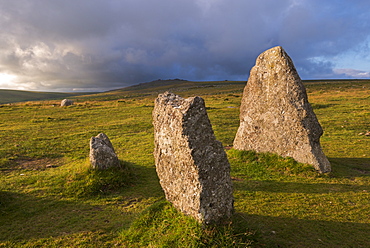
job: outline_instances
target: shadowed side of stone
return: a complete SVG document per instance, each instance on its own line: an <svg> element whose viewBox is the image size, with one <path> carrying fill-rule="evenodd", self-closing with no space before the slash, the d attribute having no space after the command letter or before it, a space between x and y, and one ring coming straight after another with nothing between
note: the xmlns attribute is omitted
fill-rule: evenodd
<svg viewBox="0 0 370 248"><path fill-rule="evenodd" d="M254 150L258 152L272 152L284 156L292 157L299 162L313 165L315 169L323 173L331 171L330 163L324 154L321 148L319 139L323 131L311 106L308 101L306 90L297 72L291 59L282 47L274 47L261 54L256 60L256 64L251 70L249 79L244 89L240 110L240 125L234 141L234 148L241 150Z"/></svg>
<svg viewBox="0 0 370 248"><path fill-rule="evenodd" d="M159 95L155 102L155 106L153 112L154 138L155 146L154 154L156 165L156 170L160 180L161 185L168 201L172 202L175 207L184 213L193 217L204 224L219 223L230 218L233 212L233 207L232 184L230 176L230 166L228 162L226 154L221 143L216 140L206 111L203 99L199 97L193 97L184 99L174 94L168 92Z"/></svg>
<svg viewBox="0 0 370 248"><path fill-rule="evenodd" d="M90 155L89 155L91 166L94 169L105 169L113 167L119 167L120 165L118 158L110 141L108 137L103 133L99 133L96 137L92 137L90 140Z"/></svg>

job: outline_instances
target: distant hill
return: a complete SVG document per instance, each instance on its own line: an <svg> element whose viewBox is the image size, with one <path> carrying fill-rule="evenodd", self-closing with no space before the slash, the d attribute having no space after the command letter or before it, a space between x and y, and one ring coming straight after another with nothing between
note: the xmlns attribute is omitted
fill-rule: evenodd
<svg viewBox="0 0 370 248"><path fill-rule="evenodd" d="M54 100L77 96L81 100L115 100L125 98L145 97L150 95L155 96L166 91L170 91L177 94L181 94L181 92L186 92L187 95L200 94L217 94L228 91L233 92L236 88L238 93L241 93L247 81L230 81L226 80L220 81L191 81L180 79L167 79L165 80L159 79L154 81L139 84L117 89L99 93L88 93L84 92L78 93L39 92L12 90L0 90L0 104L31 101ZM333 85L338 84L342 84L350 82L367 82L370 80L362 80L344 79L338 80L334 79L332 80L302 80L306 85L313 84L327 84L329 83Z"/></svg>
<svg viewBox="0 0 370 248"><path fill-rule="evenodd" d="M218 84L221 82L196 82L180 79L172 79L162 80L157 80L117 89L99 93L88 93L84 92L78 93L45 92L28 91L14 90L10 90L0 89L0 104L14 103L18 102L33 101L52 100L57 99L62 99L70 97L77 96L82 99L99 99L103 98L107 100L112 99L120 98L122 94L138 95L145 94L143 95L152 94L157 94L157 92L163 92L167 90L180 89L188 89L192 87L208 87L205 85L209 85ZM228 81L221 81L222 83L226 83Z"/></svg>
<svg viewBox="0 0 370 248"><path fill-rule="evenodd" d="M165 80L159 79L149 82L141 83L136 85L130 86L121 89L117 89L120 90L128 91L143 90L153 88L170 86L174 86L194 84L194 82L182 79L167 79ZM115 91L117 91L116 90L112 90Z"/></svg>
<svg viewBox="0 0 370 248"><path fill-rule="evenodd" d="M191 81L180 79L170 79L162 80L161 79L153 81L125 87L104 92L92 94L93 93L78 96L78 100L86 101L93 100L116 100L130 98L137 98L150 96L156 97L157 95L166 91L170 91L177 94L181 94L182 92L186 92L186 95L189 96L196 94L211 94L223 91L229 91L238 87L242 89L245 85L247 81L230 81L226 80L222 81ZM239 88L238 92L241 90Z"/></svg>
<svg viewBox="0 0 370 248"><path fill-rule="evenodd" d="M74 96L82 95L86 95L88 93L70 93L48 92L38 92L30 91L10 90L0 89L0 104L12 103L19 102L32 101L49 100L58 99L62 99Z"/></svg>
<svg viewBox="0 0 370 248"><path fill-rule="evenodd" d="M226 80L222 81L191 81L180 79L169 79L163 80L159 79L154 81L148 82L126 87L121 89L113 90L114 91L128 91L132 92L136 91L147 92L151 92L154 90L158 90L160 91L165 90L178 89L177 90L193 88L194 87L198 88L201 87L209 87L219 85L241 84L245 84L247 81L230 81Z"/></svg>

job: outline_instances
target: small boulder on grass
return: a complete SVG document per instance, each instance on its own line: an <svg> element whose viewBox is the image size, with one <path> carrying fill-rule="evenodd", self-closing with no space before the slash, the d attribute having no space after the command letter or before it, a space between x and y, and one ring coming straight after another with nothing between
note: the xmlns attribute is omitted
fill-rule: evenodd
<svg viewBox="0 0 370 248"><path fill-rule="evenodd" d="M89 155L91 166L93 169L97 169L101 170L110 168L115 167L120 167L120 163L112 145L109 139L106 134L102 133L100 133L95 137L91 137L90 142L90 155Z"/></svg>
<svg viewBox="0 0 370 248"><path fill-rule="evenodd" d="M74 104L73 100L67 99L65 99L61 101L61 105L62 107L65 106L70 106Z"/></svg>

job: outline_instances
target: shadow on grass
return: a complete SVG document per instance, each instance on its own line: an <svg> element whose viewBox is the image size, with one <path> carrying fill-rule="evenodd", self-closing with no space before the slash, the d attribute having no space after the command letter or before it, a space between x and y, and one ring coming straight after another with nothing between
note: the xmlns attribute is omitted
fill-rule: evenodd
<svg viewBox="0 0 370 248"><path fill-rule="evenodd" d="M335 177L342 177L346 178L351 177L370 177L370 158L329 158L330 163L331 161L332 169L332 175Z"/></svg>
<svg viewBox="0 0 370 248"><path fill-rule="evenodd" d="M10 242L25 243L29 241L45 238L65 236L71 235L82 232L99 232L108 233L117 230L123 226L132 218L129 213L124 213L118 209L106 208L101 205L93 205L82 203L75 201L59 200L49 197L36 197L24 194L9 192L0 192L1 201L0 210L1 214L0 219L1 232L0 233L0 242Z"/></svg>
<svg viewBox="0 0 370 248"><path fill-rule="evenodd" d="M157 175L155 166L151 167L141 166L140 165L128 162L124 161L130 168L133 174L134 180L132 186L134 188L126 190L125 194L133 194L138 195L145 198L154 197L163 197L164 193L160 185L158 176Z"/></svg>
<svg viewBox="0 0 370 248"><path fill-rule="evenodd" d="M370 225L366 223L340 222L317 220L309 220L293 218L264 216L258 215L250 215L242 213L237 213L235 219L239 220L238 226L244 225L248 228L256 231L256 243L254 243L253 247L370 247L370 236L368 235L370 231Z"/></svg>
<svg viewBox="0 0 370 248"><path fill-rule="evenodd" d="M52 188L42 190L42 192L38 191L34 194L29 194L21 192L17 189L4 191L0 191L0 247L3 242L13 242L20 243L35 242L31 240L50 239L64 237L72 238L81 233L99 233L94 235L114 236L110 240L117 236L117 231L128 228L133 219L136 217L137 213L151 204L158 198L164 197L163 196L154 168L150 168L131 163L124 162L129 166L134 175L134 179L129 184L113 190L106 191L101 194L92 194L72 197L69 193L67 197L62 193L56 194ZM86 180L82 176L81 181Z"/></svg>
<svg viewBox="0 0 370 248"><path fill-rule="evenodd" d="M234 182L234 189L242 191L262 192L283 193L294 193L317 194L335 193L342 192L361 192L370 190L368 185L345 184L335 183L318 183L292 182L270 181L261 181L250 180L244 181Z"/></svg>
<svg viewBox="0 0 370 248"><path fill-rule="evenodd" d="M312 182L300 182L268 180L257 180L249 179L238 181L234 181L234 186L236 190L258 191L281 193L295 193L318 194L345 192L365 192L370 191L369 184L346 183L348 180L341 183L335 183L332 181L337 181L343 179L347 179L362 178L365 180L370 180L370 158L330 158L332 165L332 172L328 175L322 175L328 179L323 182L321 179L317 183L315 179L309 180Z"/></svg>
<svg viewBox="0 0 370 248"><path fill-rule="evenodd" d="M316 109L320 109L329 108L337 105L339 104L331 104L333 103L329 104L323 104L311 103L311 107L312 106L314 110Z"/></svg>

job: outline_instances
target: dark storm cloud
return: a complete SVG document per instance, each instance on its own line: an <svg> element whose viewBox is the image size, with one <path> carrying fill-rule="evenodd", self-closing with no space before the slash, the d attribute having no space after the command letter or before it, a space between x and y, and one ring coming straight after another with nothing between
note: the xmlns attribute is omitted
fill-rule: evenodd
<svg viewBox="0 0 370 248"><path fill-rule="evenodd" d="M0 73L13 75L17 75L10 86L0 82L0 87L7 87L44 90L101 89L110 89L161 78L181 78L193 80L220 80L229 79L246 80L258 54L273 46L280 45L284 47L295 63L302 78L326 78L343 76L343 71L333 70L342 54L360 47L366 48L370 25L368 14L370 9L370 4L366 1L339 1L333 2L313 0L270 0L256 1L234 0L164 0L158 1L136 0L66 0L60 1L38 0L29 1L23 0L13 1L0 1ZM355 70L357 68L341 68Z"/></svg>

